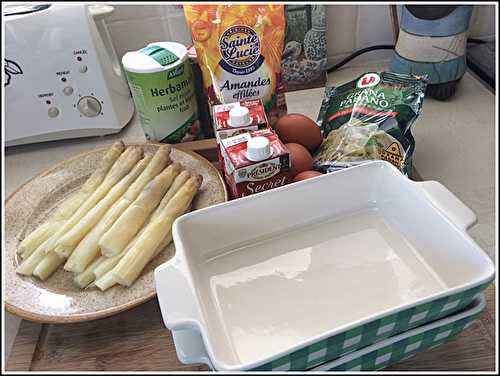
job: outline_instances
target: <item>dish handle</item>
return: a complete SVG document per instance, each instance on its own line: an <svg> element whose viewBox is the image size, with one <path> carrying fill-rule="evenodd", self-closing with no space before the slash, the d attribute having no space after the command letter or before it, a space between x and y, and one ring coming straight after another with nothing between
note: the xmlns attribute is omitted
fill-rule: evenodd
<svg viewBox="0 0 500 376"><path fill-rule="evenodd" d="M157 296L165 326L172 331L188 329L193 330L200 331L201 314L194 291L187 277L188 272L182 263L174 259L173 262L168 262L157 267L154 273Z"/></svg>
<svg viewBox="0 0 500 376"><path fill-rule="evenodd" d="M185 364L191 364L202 363L208 365L213 370L213 366L207 353L201 336L198 331L188 330L175 330L171 332L174 340L177 355L180 361Z"/></svg>
<svg viewBox="0 0 500 376"><path fill-rule="evenodd" d="M474 212L468 207L449 190L442 184L436 181L425 181L421 182L412 182L418 186L436 208L452 222L461 229L465 231L477 222L477 218Z"/></svg>

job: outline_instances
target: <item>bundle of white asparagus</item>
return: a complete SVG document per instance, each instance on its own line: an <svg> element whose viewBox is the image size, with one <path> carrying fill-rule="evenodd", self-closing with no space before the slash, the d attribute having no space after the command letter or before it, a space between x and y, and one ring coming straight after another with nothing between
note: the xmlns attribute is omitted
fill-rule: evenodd
<svg viewBox="0 0 500 376"><path fill-rule="evenodd" d="M161 145L154 155L143 156L143 149L135 146L127 147L120 141L111 147L95 170L80 189L66 200L48 220L27 236L20 244L17 251L22 260L17 269L17 273L45 280L63 264L66 271L75 273L74 282L81 288L97 287L103 291L117 284L128 286L133 284L149 262L172 242L171 228L175 219L189 210L202 182L201 175L191 176L179 163L170 161L171 145Z"/></svg>

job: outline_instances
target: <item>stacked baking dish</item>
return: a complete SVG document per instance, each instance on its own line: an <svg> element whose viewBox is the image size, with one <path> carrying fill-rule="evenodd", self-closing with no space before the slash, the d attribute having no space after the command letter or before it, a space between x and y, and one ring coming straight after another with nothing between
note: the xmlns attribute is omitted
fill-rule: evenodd
<svg viewBox="0 0 500 376"><path fill-rule="evenodd" d="M482 293L473 302L463 310L440 319L423 325L352 352L310 369L308 371L318 372L325 371L372 371L381 369L398 362L412 357L418 353L436 347L453 338L473 323L486 306L486 299ZM203 363L214 369L204 347L202 338L198 332L190 330L172 331L178 358L185 364Z"/></svg>
<svg viewBox="0 0 500 376"><path fill-rule="evenodd" d="M409 358L424 350L434 348L451 339L460 333L472 324L486 306L486 300L483 294L480 294L466 309L431 323L426 324L379 342L375 343L360 350L348 354L332 361L311 369L310 371L370 371L382 369L390 365Z"/></svg>
<svg viewBox="0 0 500 376"><path fill-rule="evenodd" d="M415 328L450 315L467 307L494 278L493 263L465 231L475 222L475 215L443 186L435 182L411 182L388 162L376 161L187 214L176 221L173 227L173 236L176 247L175 257L155 270L156 287L164 321L178 342L179 336L201 337L197 361L204 361L217 370L303 370L312 368Z"/></svg>

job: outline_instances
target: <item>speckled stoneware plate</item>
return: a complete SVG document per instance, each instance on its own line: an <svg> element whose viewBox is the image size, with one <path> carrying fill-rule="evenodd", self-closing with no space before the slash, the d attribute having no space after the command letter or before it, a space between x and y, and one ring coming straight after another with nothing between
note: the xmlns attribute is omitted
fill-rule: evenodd
<svg viewBox="0 0 500 376"><path fill-rule="evenodd" d="M56 165L32 179L22 186L7 199L5 206L5 302L7 311L32 321L52 323L60 323L92 320L112 315L143 303L155 296L154 277L154 268L172 257L175 252L175 248L172 242L162 253L146 266L145 271L131 287L116 286L104 292L96 289L81 290L72 283L73 274L65 271L61 268L44 282L31 277L20 276L14 272L20 261L16 253L16 248L21 240L49 217L61 202L82 185L111 145L110 145L74 157ZM180 150L173 147L171 154L171 160L180 162L189 172L201 174L203 178L203 183L193 203L193 210L227 201L227 192L222 178L215 167L207 160L194 153ZM154 153L159 144L142 144L145 153Z"/></svg>

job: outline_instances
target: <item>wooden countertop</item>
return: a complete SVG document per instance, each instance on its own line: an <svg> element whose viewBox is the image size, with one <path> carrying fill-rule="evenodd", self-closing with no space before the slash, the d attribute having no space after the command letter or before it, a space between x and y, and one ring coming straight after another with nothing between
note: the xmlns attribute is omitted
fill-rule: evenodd
<svg viewBox="0 0 500 376"><path fill-rule="evenodd" d="M23 320L7 363L6 370L13 371L205 371L209 369L204 365L184 365L178 361L170 332L164 326L157 301L154 299L138 307L112 317L90 322L58 325L46 324L42 325ZM411 358L386 368L386 370L394 371L495 371L495 290L493 285L486 290L487 307L472 325L452 340L436 348L422 352Z"/></svg>

